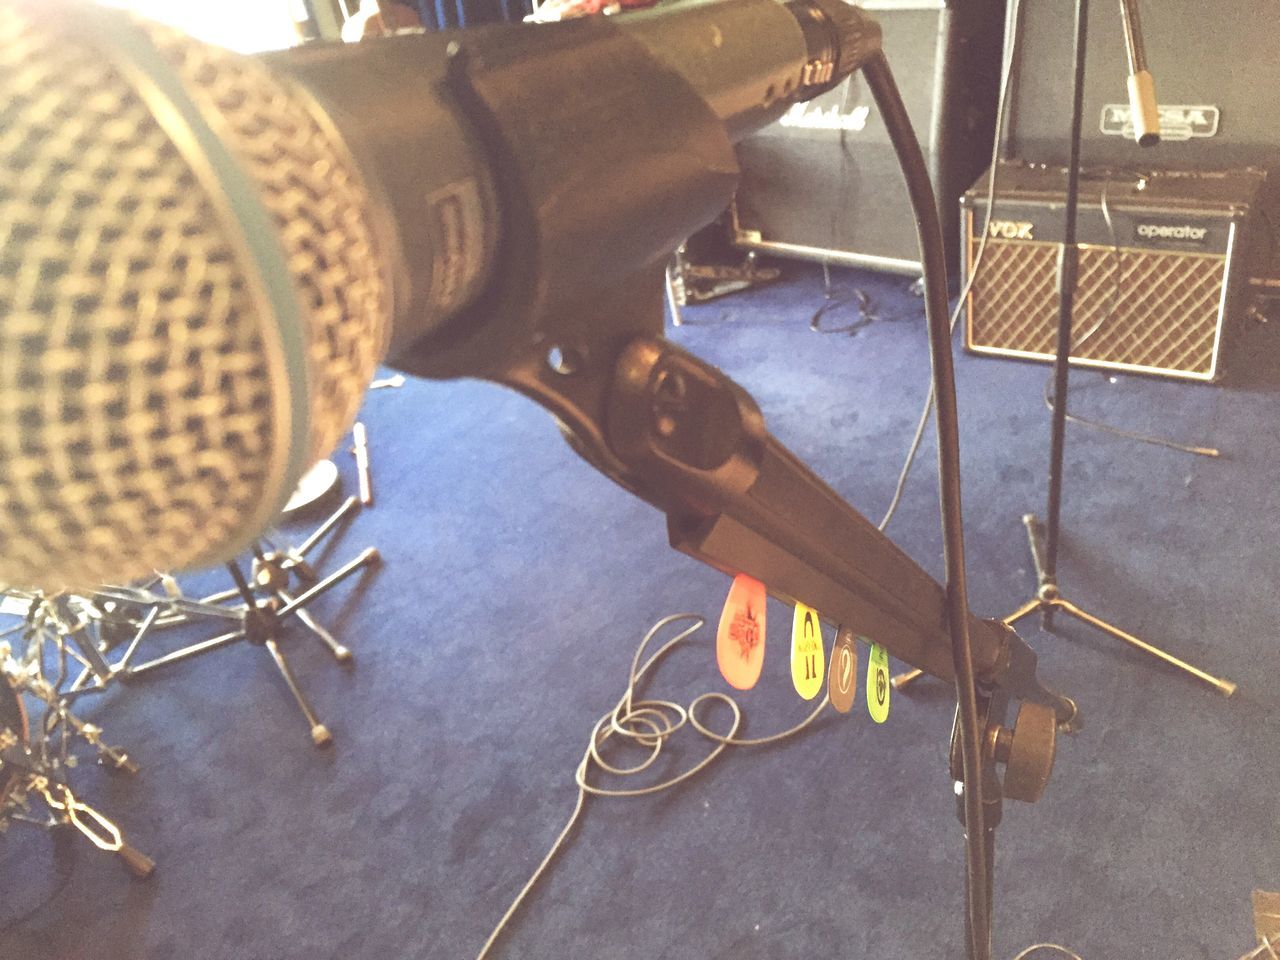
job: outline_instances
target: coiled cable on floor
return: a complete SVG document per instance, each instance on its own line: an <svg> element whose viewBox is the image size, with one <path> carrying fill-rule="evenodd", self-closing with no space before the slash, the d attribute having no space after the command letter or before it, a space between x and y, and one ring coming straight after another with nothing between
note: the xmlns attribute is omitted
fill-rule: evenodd
<svg viewBox="0 0 1280 960"><path fill-rule="evenodd" d="M672 650L703 627L706 619L694 613L680 613L660 619L644 636L633 657L625 690L615 706L596 722L574 777L578 790L575 806L566 824L481 948L476 960L484 960L517 911L562 850L569 835L581 817L588 794L601 797L639 797L669 790L703 771L729 747L756 746L775 743L801 733L813 723L830 702L826 696L803 721L779 733L757 738L737 738L743 718L740 706L731 695L715 691L703 693L692 700L687 707L673 701L640 696L641 680ZM589 781L593 767L619 777L633 776L647 770L659 757L665 743L687 725L715 744L711 752L686 770L659 783L637 788L605 787ZM614 736L647 750L646 757L626 767L605 759L601 751L604 744ZM714 732L699 716L700 709L716 701L728 707L732 717L727 733ZM668 626L683 622L688 624L641 663L651 642Z"/></svg>
<svg viewBox="0 0 1280 960"><path fill-rule="evenodd" d="M1083 960L1080 956L1067 948L1055 943L1039 943L1028 947L1023 950L1016 955L1012 960L1024 960L1032 954L1041 950L1053 950L1072 960Z"/></svg>

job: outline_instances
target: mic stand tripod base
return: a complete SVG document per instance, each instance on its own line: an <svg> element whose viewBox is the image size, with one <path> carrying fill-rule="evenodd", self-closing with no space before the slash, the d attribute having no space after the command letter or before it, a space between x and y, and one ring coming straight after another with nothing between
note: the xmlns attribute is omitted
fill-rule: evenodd
<svg viewBox="0 0 1280 960"><path fill-rule="evenodd" d="M350 664L353 658L350 649L336 640L307 610L307 605L353 575L380 562L379 550L369 547L339 568L321 579L305 556L358 506L358 498L352 495L298 547L277 548L264 539L252 547L253 563L249 578L234 560L226 565L235 586L195 601L155 598L147 618L116 672L124 679L131 679L173 663L181 662L243 641L266 650L308 725L312 744L321 748L330 746L334 738L326 725L322 723L302 690L280 644L286 622L293 615L321 642L338 663ZM164 654L137 665L127 664L143 632L155 622L157 609L167 605L180 606L184 621L199 618L231 621L235 629ZM289 587L294 579L303 590L295 594ZM239 598L239 607L222 605Z"/></svg>
<svg viewBox="0 0 1280 960"><path fill-rule="evenodd" d="M1022 521L1026 527L1039 586L1036 596L1005 618L1004 622L1011 625L1039 610L1042 615L1042 624L1045 630L1052 630L1054 612L1060 611L1175 668L1212 687L1225 696L1232 696L1238 687L1236 683L1215 676L1089 613L1063 597L1053 577L1046 572L1044 562L1045 553L1042 526L1033 514L1025 514ZM894 688L901 689L919 677L922 672L913 670L896 676L892 680Z"/></svg>

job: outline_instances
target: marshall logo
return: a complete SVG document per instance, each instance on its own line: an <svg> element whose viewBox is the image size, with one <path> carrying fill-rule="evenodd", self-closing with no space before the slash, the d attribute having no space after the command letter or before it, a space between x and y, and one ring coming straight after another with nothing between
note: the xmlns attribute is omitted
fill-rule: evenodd
<svg viewBox="0 0 1280 960"><path fill-rule="evenodd" d="M1195 138L1206 138L1215 136L1219 130L1220 109L1211 105L1160 105L1159 112L1161 139L1168 141L1183 141ZM1100 129L1104 135L1132 138L1134 134L1131 109L1128 104L1106 104L1102 110Z"/></svg>
<svg viewBox="0 0 1280 960"><path fill-rule="evenodd" d="M1137 237L1147 240L1156 240L1175 241L1183 243L1189 243L1204 246L1209 228L1188 223L1164 223L1138 222L1134 227Z"/></svg>
<svg viewBox="0 0 1280 960"><path fill-rule="evenodd" d="M837 104L825 110L811 102L794 104L778 121L781 126L803 129L820 130L842 130L852 132L859 132L865 129L870 112L869 106L863 105L857 107L848 113L841 113Z"/></svg>
<svg viewBox="0 0 1280 960"><path fill-rule="evenodd" d="M989 236L993 238L1024 240L1033 240L1034 223L1024 222L1000 220L991 220L988 227Z"/></svg>

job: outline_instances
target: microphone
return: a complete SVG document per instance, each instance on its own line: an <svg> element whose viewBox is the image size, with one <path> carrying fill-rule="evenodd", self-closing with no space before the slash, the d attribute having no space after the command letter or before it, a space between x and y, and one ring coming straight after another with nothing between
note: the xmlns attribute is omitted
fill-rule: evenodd
<svg viewBox="0 0 1280 960"><path fill-rule="evenodd" d="M605 286L660 258L727 205L737 175L730 144L839 81L879 50L879 28L843 0L723 0L609 18L438 34L404 34L354 45L319 44L262 58L244 58L119 11L71 2L7 0L0 9L0 231L0 582L50 590L118 581L225 560L247 546L279 513L305 469L333 449L351 425L374 369L389 351L412 351L436 372L481 374L478 347L494 333L473 310L510 270L532 271L540 298ZM498 83L526 126L507 121L496 141L492 109ZM515 135L528 153L505 152ZM513 252L513 238L538 241Z"/></svg>
<svg viewBox="0 0 1280 960"><path fill-rule="evenodd" d="M1153 76L1147 68L1145 49L1141 30L1138 0L1119 0L1128 68L1127 89L1134 131L1134 139L1140 146L1149 147L1158 144L1161 138L1160 117Z"/></svg>

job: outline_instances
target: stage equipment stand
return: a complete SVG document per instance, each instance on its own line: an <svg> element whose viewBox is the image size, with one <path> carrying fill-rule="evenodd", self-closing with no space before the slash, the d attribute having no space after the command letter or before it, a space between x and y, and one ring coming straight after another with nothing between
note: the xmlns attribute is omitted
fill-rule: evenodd
<svg viewBox="0 0 1280 960"><path fill-rule="evenodd" d="M250 577L236 560L225 564L234 587L197 600L184 597L171 579L166 577L167 596L136 587L104 587L95 592L94 601L138 606L148 611L120 661L109 668L111 676L126 680L245 641L268 652L309 726L312 742L319 748L333 743L329 729L322 723L301 689L280 645L289 620L295 618L322 643L337 662L346 664L352 661L351 651L332 636L307 610L309 604L357 572L380 561L378 549L370 547L327 576L320 578L306 557L316 544L358 506L358 497L351 496L298 547L277 548L267 539L253 545ZM234 629L135 665L130 662L143 636L154 627L174 625L201 620L228 621ZM80 688L91 676L87 669L73 686ZM291 585L296 580L300 592L295 593Z"/></svg>
<svg viewBox="0 0 1280 960"><path fill-rule="evenodd" d="M74 830L101 851L115 854L136 878L147 878L155 867L154 861L129 843L118 825L74 794L69 780L82 757L72 750L73 743L88 746L105 769L136 775L139 767L123 749L105 742L101 728L76 716L70 709L74 696L62 690L70 661L88 663L82 649L93 644L87 633L103 624L87 604L66 596L5 590L3 594L7 614L15 607L27 607L18 625L0 632L0 835L13 823L25 823L51 831ZM36 707L30 718L24 700Z"/></svg>
<svg viewBox="0 0 1280 960"><path fill-rule="evenodd" d="M1052 631L1054 614L1060 611L1213 687L1225 696L1232 696L1238 685L1200 669L1090 613L1064 597L1057 579L1070 354L1072 347L1073 304L1078 272L1078 250L1076 234L1088 8L1088 0L1076 0L1070 153L1065 196L1063 244L1060 253L1057 287L1059 303L1054 369L1054 400L1051 418L1051 442L1047 500L1047 522L1043 525L1033 513L1023 516L1037 577L1037 594L1004 619L1010 625L1040 611L1043 630ZM1129 72L1130 99L1136 139L1145 147L1159 141L1153 84L1147 71L1136 0L1120 0ZM893 678L894 687L901 688L922 674L914 669Z"/></svg>

